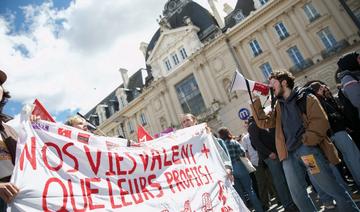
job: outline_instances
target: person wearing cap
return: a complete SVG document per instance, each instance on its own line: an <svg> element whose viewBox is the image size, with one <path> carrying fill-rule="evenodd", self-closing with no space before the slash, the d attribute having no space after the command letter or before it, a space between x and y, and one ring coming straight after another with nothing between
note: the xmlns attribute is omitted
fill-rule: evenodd
<svg viewBox="0 0 360 212"><path fill-rule="evenodd" d="M339 59L337 63L338 67L338 70L336 74L337 80L339 80L341 83L342 90L345 96L349 99L353 106L357 108L358 112L359 120L360 118L360 81L359 83L360 77L360 56L358 52L351 52L344 55Z"/></svg>
<svg viewBox="0 0 360 212"><path fill-rule="evenodd" d="M13 171L15 160L16 148L17 138L17 134L14 129L4 123L12 119L12 118L7 115L2 113L3 108L7 101L10 97L9 92L4 90L3 85L7 78L6 74L0 70L0 135L1 133L0 140L0 211L6 211L7 203L11 202L15 198L19 191L19 189L13 184L9 182Z"/></svg>

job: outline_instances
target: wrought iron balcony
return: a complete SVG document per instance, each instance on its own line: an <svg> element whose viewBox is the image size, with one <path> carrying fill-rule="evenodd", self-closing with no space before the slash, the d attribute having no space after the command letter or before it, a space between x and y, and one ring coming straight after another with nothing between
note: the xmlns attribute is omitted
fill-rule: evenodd
<svg viewBox="0 0 360 212"><path fill-rule="evenodd" d="M312 60L311 59L307 59L302 62L303 63L296 64L289 69L290 72L294 74L299 72L313 65L314 64Z"/></svg>
<svg viewBox="0 0 360 212"><path fill-rule="evenodd" d="M321 54L324 59L336 54L337 52L341 52L340 51L350 45L349 44L346 40L342 40L340 41L339 41L333 46L331 48L325 49L322 51L321 50Z"/></svg>

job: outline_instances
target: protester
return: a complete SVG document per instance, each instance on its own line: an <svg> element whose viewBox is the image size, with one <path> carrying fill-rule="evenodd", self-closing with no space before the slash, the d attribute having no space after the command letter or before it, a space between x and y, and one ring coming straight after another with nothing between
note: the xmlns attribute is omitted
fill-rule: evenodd
<svg viewBox="0 0 360 212"><path fill-rule="evenodd" d="M245 203L246 200L244 191L248 194L250 201L256 212L263 211L262 205L257 196L252 186L251 177L250 179L249 173L245 166L241 161L240 157L245 157L245 151L238 142L233 139L233 136L227 128L223 127L218 130L219 137L226 142L225 144L229 152L233 169L234 181L234 185L235 189L242 198Z"/></svg>
<svg viewBox="0 0 360 212"><path fill-rule="evenodd" d="M325 91L330 92L326 85L318 82L313 82L310 86L316 96L319 100L327 115L330 123L330 128L329 135L337 148L342 154L346 165L351 173L356 184L360 187L360 171L359 167L360 161L360 152L348 133L347 134L346 128L345 119L339 107L332 96L325 96Z"/></svg>
<svg viewBox="0 0 360 212"><path fill-rule="evenodd" d="M248 120L248 130L252 144L258 152L260 160L263 160L269 169L271 173L273 180L274 185L278 195L281 203L286 211L296 211L298 210L295 205L292 199L282 167L277 155L276 151L275 142L275 133L274 129L260 129L257 125L252 115Z"/></svg>
<svg viewBox="0 0 360 212"><path fill-rule="evenodd" d="M4 124L12 118L2 113L3 108L7 101L10 97L9 92L4 90L3 85L7 78L6 74L0 70L0 131L1 135L0 144L0 178L0 211L6 211L7 203L9 203L15 198L19 191L19 189L13 184L9 182L13 171L15 161L16 151L17 138L17 134L14 129L8 125Z"/></svg>
<svg viewBox="0 0 360 212"><path fill-rule="evenodd" d="M214 137L214 141L215 140L218 142L214 142L221 157L222 161L223 162L227 173L227 177L232 181L233 181L232 168L231 162L228 150L225 145L224 141L218 138ZM184 114L181 119L181 124L183 128L185 128L197 125L198 123L197 118L192 114L187 113L189 114ZM206 127L208 133L212 133L211 132L210 128Z"/></svg>
<svg viewBox="0 0 360 212"><path fill-rule="evenodd" d="M294 78L290 72L284 70L280 70L272 73L269 79L271 88L272 87L277 98L275 105L275 111L266 115L263 109L259 97L254 97L254 102L252 107L254 118L258 126L262 128L271 128L276 127L276 148L279 159L282 163L283 168L290 192L295 203L301 211L318 211L308 194L306 188L305 175L307 170L309 176L312 181L316 182L322 190L334 198L341 209L345 211L359 211L348 192L337 182L329 167L328 160L335 165L340 162L335 149L326 134L329 128L329 124L326 115L317 99L314 95L303 93L300 88L294 87ZM305 103L303 108L301 102Z"/></svg>
<svg viewBox="0 0 360 212"><path fill-rule="evenodd" d="M80 129L86 131L88 131L88 128L87 123L85 119L77 115L70 117L65 123L66 125L71 126L75 128Z"/></svg>
<svg viewBox="0 0 360 212"><path fill-rule="evenodd" d="M259 158L257 150L253 148L251 139L248 132L246 132L242 137L241 145L244 149L247 156L255 168L256 170L250 173L250 176L252 180L254 190L261 201L264 209L265 210L269 209L271 205L271 196L275 196L275 193L271 177L268 172L268 169L261 158ZM248 130L248 123L247 119L244 123L244 127L246 131Z"/></svg>
<svg viewBox="0 0 360 212"><path fill-rule="evenodd" d="M341 81L342 90L344 94L350 101L355 108L357 108L358 114L357 114L360 120L360 81L359 83L360 77L360 57L359 53L355 52L351 52L346 54L339 59L337 63L339 70L337 74L337 78Z"/></svg>
<svg viewBox="0 0 360 212"><path fill-rule="evenodd" d="M337 99L340 104L346 119L346 125L351 131L348 130L349 133L359 148L360 148L360 114L359 109L360 105L360 86L359 82L360 76L360 58L359 53L355 52L351 52L346 54L337 61L338 69L335 75L335 81L340 84L338 87Z"/></svg>

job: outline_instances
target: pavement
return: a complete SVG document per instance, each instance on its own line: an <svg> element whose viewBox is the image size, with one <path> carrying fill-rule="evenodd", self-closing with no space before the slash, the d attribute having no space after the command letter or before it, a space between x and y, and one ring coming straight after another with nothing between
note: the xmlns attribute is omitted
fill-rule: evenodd
<svg viewBox="0 0 360 212"><path fill-rule="evenodd" d="M325 211L328 212L342 211L343 210L338 210L335 203L335 208L331 209L326 209L322 204L318 197L317 193L314 192L311 186L310 185L307 189L307 190L310 195L318 210L318 211L323 212ZM272 198L270 208L265 212L283 212L285 211L281 204L279 205L277 204L277 200L274 198ZM358 199L354 199L355 202L360 209L360 206L360 190L357 190L356 185L352 184L349 184L349 187L352 193L353 194L357 194L359 197ZM255 211L253 208L251 211Z"/></svg>
<svg viewBox="0 0 360 212"><path fill-rule="evenodd" d="M317 196L317 195L312 189L310 185L307 189L310 196L314 202L318 210L318 211L325 212L323 211L330 212L340 211L342 210L338 210L336 206L334 209L325 209L325 208L322 204ZM277 204L277 202L274 197L272 200L272 204L269 210L266 211L270 212L284 212L284 208L280 205L279 207ZM358 193L359 195L359 191L356 191L355 186L356 185L350 185L350 189L354 192L352 193ZM360 199L356 200L354 200L358 207L360 208Z"/></svg>

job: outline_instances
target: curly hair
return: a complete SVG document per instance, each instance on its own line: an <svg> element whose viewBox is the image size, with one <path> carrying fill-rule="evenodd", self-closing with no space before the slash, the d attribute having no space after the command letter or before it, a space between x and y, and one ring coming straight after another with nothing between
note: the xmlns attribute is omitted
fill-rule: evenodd
<svg viewBox="0 0 360 212"><path fill-rule="evenodd" d="M281 69L274 72L272 72L269 78L269 80L274 79L278 80L281 83L284 79L287 83L288 88L293 89L294 85L295 77L288 71L284 69Z"/></svg>

